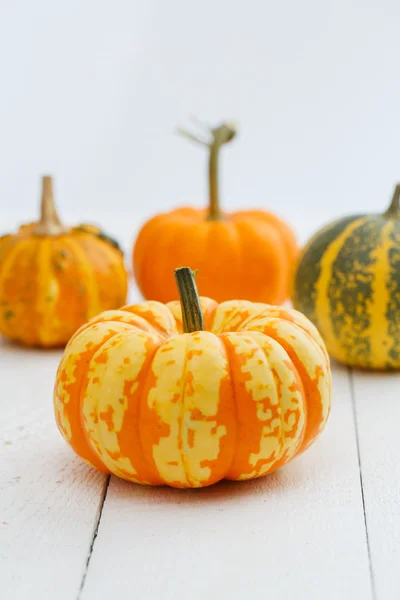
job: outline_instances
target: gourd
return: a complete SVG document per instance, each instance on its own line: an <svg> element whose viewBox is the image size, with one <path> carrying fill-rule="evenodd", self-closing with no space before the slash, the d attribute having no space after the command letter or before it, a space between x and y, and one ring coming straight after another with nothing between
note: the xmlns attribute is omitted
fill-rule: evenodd
<svg viewBox="0 0 400 600"><path fill-rule="evenodd" d="M65 227L61 222L55 208L52 190L52 179L46 175L42 181L41 215L39 222L21 226L17 232L0 237L0 331L5 337L28 346L52 347L65 345L73 333L86 321L106 309L116 308L126 301L127 279L122 253L115 241L108 237L97 227L86 225L70 228Z"/></svg>
<svg viewBox="0 0 400 600"><path fill-rule="evenodd" d="M209 296L220 302L236 298L279 304L287 299L295 261L298 249L294 233L284 221L271 212L260 210L245 210L229 214L221 210L219 197L218 172L220 148L236 136L236 126L231 123L226 123L207 132L207 140L182 130L183 135L209 148L209 206L207 210L199 210L192 207L184 207L162 214L158 214L145 223L138 235L133 251L133 270L138 286L145 298L165 302L177 299L177 291L170 274L176 266L189 262L199 267L198 283L204 295Z"/></svg>
<svg viewBox="0 0 400 600"><path fill-rule="evenodd" d="M349 366L370 369L400 369L400 185L397 184L390 207L382 214L348 216L326 226L314 235L302 252L295 277L293 299L294 306L307 315L320 331L332 357Z"/></svg>
<svg viewBox="0 0 400 600"><path fill-rule="evenodd" d="M245 480L265 475L281 467L311 445L326 425L331 403L331 374L325 346L318 332L306 318L296 311L243 300L219 303L206 297L199 299L191 270L184 267L175 271L180 300L165 304L149 301L101 314L82 327L70 340L58 369L54 393L55 416L60 432L77 454L89 464L101 471L144 485L167 485L180 488L208 486L222 479Z"/></svg>

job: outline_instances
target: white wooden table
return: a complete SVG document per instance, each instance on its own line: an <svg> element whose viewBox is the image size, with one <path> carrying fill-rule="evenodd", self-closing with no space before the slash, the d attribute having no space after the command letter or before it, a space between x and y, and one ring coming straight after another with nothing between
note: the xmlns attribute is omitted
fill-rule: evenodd
<svg viewBox="0 0 400 600"><path fill-rule="evenodd" d="M204 598L238 600L244 598L351 600L400 599L400 374L373 374L353 372L334 364L333 411L324 434L309 451L275 474L247 483L224 482L208 489L184 491L165 488L146 488L95 472L76 457L61 438L53 419L52 389L60 352L39 352L25 350L0 342L0 599L101 600L112 597L145 600L199 600Z"/></svg>

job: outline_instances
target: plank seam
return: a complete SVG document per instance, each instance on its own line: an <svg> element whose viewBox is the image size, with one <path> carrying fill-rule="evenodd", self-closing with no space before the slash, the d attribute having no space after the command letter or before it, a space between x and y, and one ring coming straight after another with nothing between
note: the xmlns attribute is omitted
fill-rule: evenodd
<svg viewBox="0 0 400 600"><path fill-rule="evenodd" d="M107 495L111 477L112 476L108 475L105 483L102 496L100 501L99 506L98 516L94 526L92 540L89 549L85 567L77 597L77 600L81 599L86 580L95 543L98 533L103 511L104 506Z"/></svg>
<svg viewBox="0 0 400 600"><path fill-rule="evenodd" d="M356 442L358 462L361 493L364 521L369 566L372 594L373 600L377 599L375 581L372 562L371 551L366 510L362 470L362 466L360 449L356 402L355 397L354 374L352 368L347 368L350 385L351 399Z"/></svg>

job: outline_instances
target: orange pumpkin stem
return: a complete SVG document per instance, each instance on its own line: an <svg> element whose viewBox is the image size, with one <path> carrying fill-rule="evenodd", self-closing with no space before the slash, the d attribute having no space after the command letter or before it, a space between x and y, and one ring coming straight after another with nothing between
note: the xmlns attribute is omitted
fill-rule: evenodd
<svg viewBox="0 0 400 600"><path fill-rule="evenodd" d="M385 210L384 216L388 218L400 218L400 184L397 184L395 188L391 203L386 212Z"/></svg>
<svg viewBox="0 0 400 600"><path fill-rule="evenodd" d="M237 126L233 123L222 123L220 126L213 129L208 129L207 133L211 136L211 141L206 141L202 138L183 129L179 129L179 132L186 137L200 144L208 147L210 152L209 157L209 205L208 220L218 220L224 218L220 209L219 198L219 154L221 146L231 141L235 136L237 132ZM195 123L199 123L197 119ZM203 129L206 127L202 125Z"/></svg>
<svg viewBox="0 0 400 600"><path fill-rule="evenodd" d="M182 267L175 270L174 272L180 298L182 314L183 328L185 333L189 333L204 330L203 316L197 289L195 278L197 271L193 271L188 267Z"/></svg>
<svg viewBox="0 0 400 600"><path fill-rule="evenodd" d="M56 236L66 232L66 228L62 224L55 207L53 195L53 185L52 177L48 176L43 176L42 181L42 188L41 211L40 219L33 230L34 235L47 236Z"/></svg>

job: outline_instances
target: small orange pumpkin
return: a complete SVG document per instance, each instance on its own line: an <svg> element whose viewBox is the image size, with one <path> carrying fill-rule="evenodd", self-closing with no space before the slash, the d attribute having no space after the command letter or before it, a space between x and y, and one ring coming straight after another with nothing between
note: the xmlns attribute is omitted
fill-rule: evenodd
<svg viewBox="0 0 400 600"><path fill-rule="evenodd" d="M207 297L199 300L190 268L181 268L175 272L182 303L172 302L167 305L151 301L103 313L81 328L69 342L58 370L54 395L56 421L62 435L79 456L98 469L141 484L180 487L201 487L210 485L222 479L243 480L262 476L284 465L312 444L324 427L329 414L331 398L331 378L329 361L323 341L314 326L298 311L244 301L229 301L219 304Z"/></svg>
<svg viewBox="0 0 400 600"><path fill-rule="evenodd" d="M133 255L133 267L138 286L145 298L166 302L177 299L177 292L170 275L175 266L187 262L197 265L199 270L198 283L204 294L214 298L219 302L235 298L245 298L249 300L280 304L288 298L290 280L298 250L294 234L288 225L273 213L260 210L247 210L228 214L220 210L218 188L218 162L220 147L234 138L237 129L231 124L224 124L210 131L212 140L208 142L183 131L190 138L210 148L209 169L210 201L208 210L199 210L185 206L165 214L160 214L149 220L140 231L135 244Z"/></svg>
<svg viewBox="0 0 400 600"><path fill-rule="evenodd" d="M124 266L123 255L116 242L96 227L84 225L68 229L62 225L54 206L51 177L43 177L43 185L40 222L21 226L17 233L0 237L0 331L5 337L29 346L51 347L65 345L73 333L86 321L105 309L116 308L126 301L127 285L127 274Z"/></svg>

